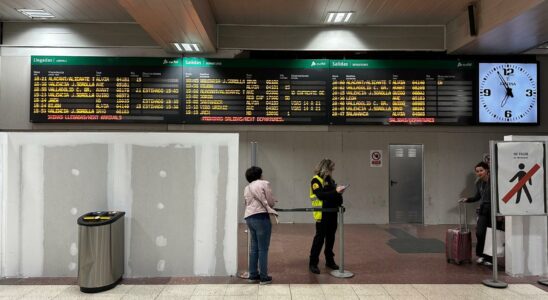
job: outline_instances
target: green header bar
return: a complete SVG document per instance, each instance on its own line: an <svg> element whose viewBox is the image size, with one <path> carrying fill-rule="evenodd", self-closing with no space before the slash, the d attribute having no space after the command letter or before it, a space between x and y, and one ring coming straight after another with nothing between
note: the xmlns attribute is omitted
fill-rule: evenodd
<svg viewBox="0 0 548 300"><path fill-rule="evenodd" d="M278 68L321 69L325 69L329 68L338 69L351 69L355 68L366 69L472 69L474 65L473 61L451 60L352 60L304 59L287 60L225 59L212 59L192 57L178 58L174 57L168 58L140 57L98 57L76 56L31 56L31 65L78 65L109 66L155 66L192 67L205 68L210 67L243 68Z"/></svg>
<svg viewBox="0 0 548 300"><path fill-rule="evenodd" d="M325 59L310 60L306 59L286 60L267 60L245 59L217 59L195 58L185 57L183 60L183 67L198 67L202 68L207 67L220 67L233 68L237 67L242 68L296 68L305 69L309 68L316 69L320 69L329 68L329 60Z"/></svg>
<svg viewBox="0 0 548 300"><path fill-rule="evenodd" d="M474 65L472 61L442 60L330 60L330 68L341 69L353 68L368 69L471 69Z"/></svg>
<svg viewBox="0 0 548 300"><path fill-rule="evenodd" d="M90 65L99 66L167 66L182 67L182 58L164 58L142 57L97 57L75 56L31 56L31 65Z"/></svg>

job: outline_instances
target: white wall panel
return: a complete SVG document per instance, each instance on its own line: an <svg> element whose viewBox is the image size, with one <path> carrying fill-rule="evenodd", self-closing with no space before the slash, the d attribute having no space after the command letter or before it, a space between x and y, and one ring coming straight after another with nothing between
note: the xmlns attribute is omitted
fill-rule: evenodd
<svg viewBox="0 0 548 300"><path fill-rule="evenodd" d="M126 212L125 223L126 277L213 276L235 275L237 268L237 240L238 174L238 134L186 133L17 133L10 132L2 145L0 169L2 182L0 186L2 220L0 224L0 253L2 257L2 277L73 277L77 275L77 218L90 211L121 210ZM222 180L212 180L221 176Z"/></svg>

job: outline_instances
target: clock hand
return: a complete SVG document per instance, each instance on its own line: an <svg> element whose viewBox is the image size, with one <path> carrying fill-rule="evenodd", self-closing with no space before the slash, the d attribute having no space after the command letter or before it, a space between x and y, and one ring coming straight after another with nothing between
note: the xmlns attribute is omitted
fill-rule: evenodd
<svg viewBox="0 0 548 300"><path fill-rule="evenodd" d="M514 96L513 95L512 88L508 87L506 89L506 95L511 97L513 98Z"/></svg>
<svg viewBox="0 0 548 300"><path fill-rule="evenodd" d="M497 70L497 73L503 85L506 88L507 92L509 88L510 90L510 88L508 84L500 73Z"/></svg>
<svg viewBox="0 0 548 300"><path fill-rule="evenodd" d="M504 97L501 102L501 107L505 107L504 106L506 103L508 99L509 96L511 96L507 93Z"/></svg>

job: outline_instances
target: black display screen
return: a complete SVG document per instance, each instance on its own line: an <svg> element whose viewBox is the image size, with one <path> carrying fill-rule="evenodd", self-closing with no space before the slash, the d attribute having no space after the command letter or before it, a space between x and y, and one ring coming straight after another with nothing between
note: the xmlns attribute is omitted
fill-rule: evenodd
<svg viewBox="0 0 548 300"><path fill-rule="evenodd" d="M332 91L331 108L329 118L330 124L445 124L468 125L474 123L474 71L472 62L448 61L433 61L361 60L331 60L330 67Z"/></svg>
<svg viewBox="0 0 548 300"><path fill-rule="evenodd" d="M184 110L184 122L194 124L214 123L219 124L227 123L236 124L325 124L329 102L328 91L328 60L212 60L193 58L185 58L183 62L184 67L183 82L185 97L183 106Z"/></svg>
<svg viewBox="0 0 548 300"><path fill-rule="evenodd" d="M35 122L78 122L87 123L110 122L212 124L285 124L308 125L427 124L468 125L477 124L477 63L463 60L332 60L325 59L275 60L241 59L102 57L31 56L31 100L30 121Z"/></svg>
<svg viewBox="0 0 548 300"><path fill-rule="evenodd" d="M174 58L114 58L92 57L45 57L33 56L31 66L31 100L30 121L36 122L181 122L181 115L182 59Z"/></svg>

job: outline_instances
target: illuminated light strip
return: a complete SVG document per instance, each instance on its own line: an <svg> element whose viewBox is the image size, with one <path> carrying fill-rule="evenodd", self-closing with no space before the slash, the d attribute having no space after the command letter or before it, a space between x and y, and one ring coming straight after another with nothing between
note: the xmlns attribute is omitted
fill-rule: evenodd
<svg viewBox="0 0 548 300"><path fill-rule="evenodd" d="M353 15L355 13L351 11L347 11L349 12L328 12L327 16L326 23L334 23L332 24L341 23L348 23Z"/></svg>
<svg viewBox="0 0 548 300"><path fill-rule="evenodd" d="M201 52L201 50L199 44L195 43L172 43L177 49L180 52Z"/></svg>
<svg viewBox="0 0 548 300"><path fill-rule="evenodd" d="M17 11L32 19L42 19L55 18L55 16L48 12L42 9L17 9Z"/></svg>

